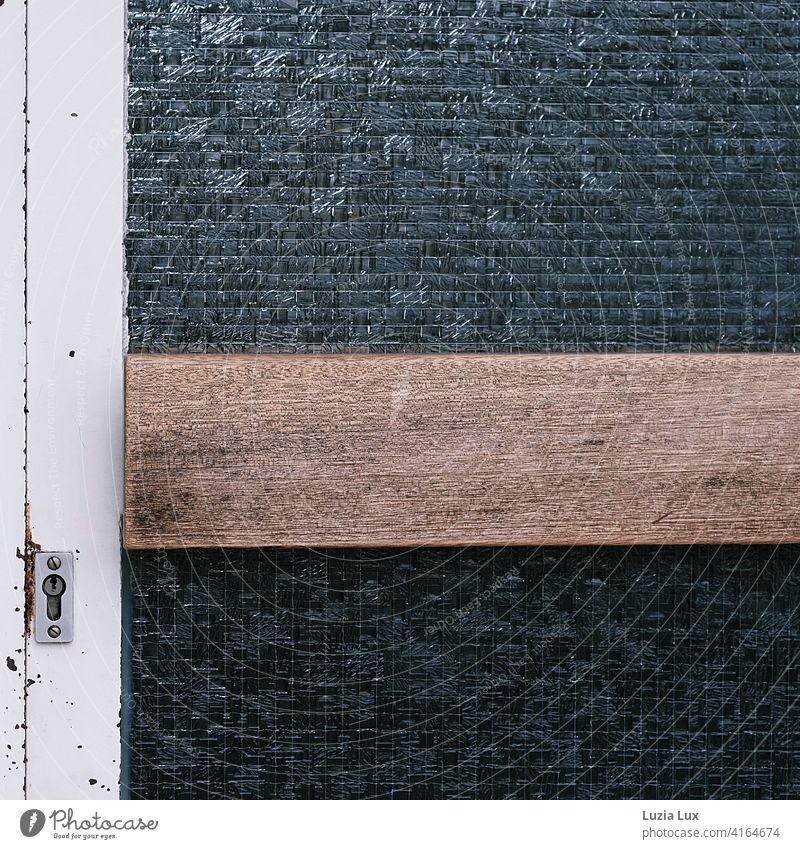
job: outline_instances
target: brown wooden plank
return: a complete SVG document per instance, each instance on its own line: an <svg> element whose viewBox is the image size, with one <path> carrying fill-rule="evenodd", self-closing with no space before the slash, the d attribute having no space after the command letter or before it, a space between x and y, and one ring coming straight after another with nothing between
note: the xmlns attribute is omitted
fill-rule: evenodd
<svg viewBox="0 0 800 849"><path fill-rule="evenodd" d="M800 383L797 357L790 355L207 355L128 356L126 369L125 544L130 548L222 546L356 546L800 542Z"/></svg>

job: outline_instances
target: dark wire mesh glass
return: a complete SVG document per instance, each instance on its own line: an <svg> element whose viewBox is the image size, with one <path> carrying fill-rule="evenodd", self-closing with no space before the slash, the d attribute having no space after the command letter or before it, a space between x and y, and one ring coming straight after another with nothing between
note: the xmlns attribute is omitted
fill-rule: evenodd
<svg viewBox="0 0 800 849"><path fill-rule="evenodd" d="M129 313L132 351L546 350L794 351L800 316L797 221L800 6L785 3L569 2L238 0L129 0ZM798 548L662 549L139 553L129 559L125 725L128 792L144 797L784 797L798 794Z"/></svg>

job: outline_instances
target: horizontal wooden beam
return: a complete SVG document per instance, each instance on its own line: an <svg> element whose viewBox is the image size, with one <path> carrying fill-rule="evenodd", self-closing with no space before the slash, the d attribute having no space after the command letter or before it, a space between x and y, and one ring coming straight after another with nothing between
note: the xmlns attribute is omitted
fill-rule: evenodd
<svg viewBox="0 0 800 849"><path fill-rule="evenodd" d="M800 542L800 358L790 355L233 355L129 355L126 369L125 544L130 548L468 545L754 543Z"/></svg>

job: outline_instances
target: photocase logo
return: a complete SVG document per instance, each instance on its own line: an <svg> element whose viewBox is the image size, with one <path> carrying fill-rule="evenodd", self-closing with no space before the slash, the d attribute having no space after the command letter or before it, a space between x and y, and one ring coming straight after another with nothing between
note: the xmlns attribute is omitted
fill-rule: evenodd
<svg viewBox="0 0 800 849"><path fill-rule="evenodd" d="M47 819L52 820L52 827L55 837L80 837L79 832L91 832L83 835L84 839L97 837L99 833L111 832L154 831L159 825L159 820L145 820L141 818L120 818L112 820L104 817L97 811L88 816L76 818L73 808L55 809L48 815L38 809L30 809L20 816L20 830L25 837L32 837L38 835L44 827ZM101 834L104 840L114 836L113 834Z"/></svg>
<svg viewBox="0 0 800 849"><path fill-rule="evenodd" d="M40 809L31 809L22 814L20 821L20 830L24 836L31 837L38 835L45 825L45 815Z"/></svg>

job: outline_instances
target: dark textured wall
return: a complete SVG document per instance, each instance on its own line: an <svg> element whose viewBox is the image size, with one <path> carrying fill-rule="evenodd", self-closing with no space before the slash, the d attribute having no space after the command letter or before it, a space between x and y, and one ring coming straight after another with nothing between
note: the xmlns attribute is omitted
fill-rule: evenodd
<svg viewBox="0 0 800 849"><path fill-rule="evenodd" d="M131 350L716 350L795 350L800 316L797 221L800 6L785 3L569 2L238 0L130 0L129 265ZM126 748L129 792L144 797L788 797L800 791L798 683L800 548L364 552L142 552L129 559Z"/></svg>

